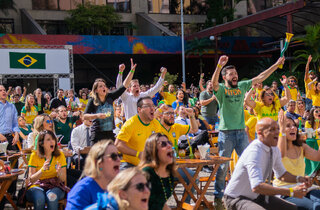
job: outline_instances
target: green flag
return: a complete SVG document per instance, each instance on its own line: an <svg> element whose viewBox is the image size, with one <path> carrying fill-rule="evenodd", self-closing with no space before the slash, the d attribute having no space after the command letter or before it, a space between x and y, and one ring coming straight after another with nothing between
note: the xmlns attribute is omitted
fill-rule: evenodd
<svg viewBox="0 0 320 210"><path fill-rule="evenodd" d="M10 62L10 68L27 69L45 69L46 67L46 58L45 53L23 53L13 52L9 52Z"/></svg>

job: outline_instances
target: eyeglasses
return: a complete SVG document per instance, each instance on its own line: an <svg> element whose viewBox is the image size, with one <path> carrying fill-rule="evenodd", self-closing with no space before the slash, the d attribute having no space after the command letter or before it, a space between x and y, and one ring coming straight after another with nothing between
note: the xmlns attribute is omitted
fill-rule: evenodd
<svg viewBox="0 0 320 210"><path fill-rule="evenodd" d="M166 115L170 115L174 116L175 113L173 112L165 112L162 114Z"/></svg>
<svg viewBox="0 0 320 210"><path fill-rule="evenodd" d="M106 157L110 157L113 161L117 161L119 157L120 161L121 160L123 155L120 153L111 153L111 154L104 156Z"/></svg>
<svg viewBox="0 0 320 210"><path fill-rule="evenodd" d="M171 141L160 141L159 144L160 144L162 148L167 147L167 145L173 146L171 145L173 145Z"/></svg>
<svg viewBox="0 0 320 210"><path fill-rule="evenodd" d="M147 188L149 191L151 188L151 183L150 182L144 183L141 182L141 183L136 184L135 187L139 192L145 192L143 191Z"/></svg>
<svg viewBox="0 0 320 210"><path fill-rule="evenodd" d="M46 123L51 124L54 122L51 120L46 120Z"/></svg>

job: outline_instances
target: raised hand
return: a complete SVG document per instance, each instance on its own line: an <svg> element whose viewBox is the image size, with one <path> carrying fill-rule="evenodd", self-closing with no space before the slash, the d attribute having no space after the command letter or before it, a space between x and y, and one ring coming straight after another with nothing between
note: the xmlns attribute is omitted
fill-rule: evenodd
<svg viewBox="0 0 320 210"><path fill-rule="evenodd" d="M182 82L181 86L185 91L186 87L186 83L184 82Z"/></svg>
<svg viewBox="0 0 320 210"><path fill-rule="evenodd" d="M283 75L281 80L280 78L280 81L283 86L287 85L287 77L284 75Z"/></svg>
<svg viewBox="0 0 320 210"><path fill-rule="evenodd" d="M167 68L163 67L161 67L160 70L161 74L161 78L163 78L164 79L167 72Z"/></svg>
<svg viewBox="0 0 320 210"><path fill-rule="evenodd" d="M223 67L227 64L228 60L228 56L224 55L220 57L218 63L221 67Z"/></svg>
<svg viewBox="0 0 320 210"><path fill-rule="evenodd" d="M310 54L308 57L308 62L309 64L312 60L312 56Z"/></svg>
<svg viewBox="0 0 320 210"><path fill-rule="evenodd" d="M164 81L163 86L167 86L168 85L168 81Z"/></svg>
<svg viewBox="0 0 320 210"><path fill-rule="evenodd" d="M285 128L286 124L285 126L286 121L286 117L283 110L281 108L278 115L278 121L280 129L281 134L283 132L285 132Z"/></svg>
<svg viewBox="0 0 320 210"><path fill-rule="evenodd" d="M132 58L130 58L131 64L131 70L133 70L134 71L137 65L136 63L135 65Z"/></svg>
<svg viewBox="0 0 320 210"><path fill-rule="evenodd" d="M125 69L125 65L124 64L120 64L119 67L119 72L123 72Z"/></svg>
<svg viewBox="0 0 320 210"><path fill-rule="evenodd" d="M185 108L185 111L189 117L193 117L194 115L194 110L191 108Z"/></svg>
<svg viewBox="0 0 320 210"><path fill-rule="evenodd" d="M279 65L283 65L285 61L285 57L280 57L277 61L276 63L279 67Z"/></svg>

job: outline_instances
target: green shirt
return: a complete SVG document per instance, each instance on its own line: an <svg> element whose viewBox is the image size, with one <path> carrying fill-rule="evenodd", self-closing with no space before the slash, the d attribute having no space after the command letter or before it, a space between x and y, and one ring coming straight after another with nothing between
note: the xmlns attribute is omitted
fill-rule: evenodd
<svg viewBox="0 0 320 210"><path fill-rule="evenodd" d="M61 135L64 136L60 143L63 144L68 144L68 143L70 140L71 133L73 128L73 125L78 118L79 117L67 117L66 121L67 122L63 123L59 120L55 119L54 121L55 127L55 131L57 136Z"/></svg>
<svg viewBox="0 0 320 210"><path fill-rule="evenodd" d="M22 109L25 105L23 102L19 101L18 103L13 103L15 106L18 113L18 117L19 116L21 115L21 111Z"/></svg>
<svg viewBox="0 0 320 210"><path fill-rule="evenodd" d="M174 178L171 174L170 177L162 178L161 178L155 173L154 168L150 167L146 167L142 169L145 171L149 174L149 182L151 183L152 189L151 187L151 192L149 200L149 209L154 210L162 210L166 202L166 198L169 199L173 192L174 182Z"/></svg>
<svg viewBox="0 0 320 210"><path fill-rule="evenodd" d="M201 106L201 115L204 117L215 117L217 113L218 102L215 100L214 100L208 104L204 106ZM204 90L206 91L201 92L199 97L200 101L203 100L207 100L213 97L213 92L211 95L208 91Z"/></svg>
<svg viewBox="0 0 320 210"><path fill-rule="evenodd" d="M236 130L245 128L244 113L244 106L243 108L245 93L251 88L252 80L248 80L244 81L238 82L238 88L228 88L222 83L219 84L219 89L217 92L213 91L218 101L219 106L220 110L220 117L219 130Z"/></svg>
<svg viewBox="0 0 320 210"><path fill-rule="evenodd" d="M24 128L20 127L19 128L22 133L26 136L28 136L28 134L32 132L32 131L31 127L32 129L31 125L26 125L27 129L26 131Z"/></svg>

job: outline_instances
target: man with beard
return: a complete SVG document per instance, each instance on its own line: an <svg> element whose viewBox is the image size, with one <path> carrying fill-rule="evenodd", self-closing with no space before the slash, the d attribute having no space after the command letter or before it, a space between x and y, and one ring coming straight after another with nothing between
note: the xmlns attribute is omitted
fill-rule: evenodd
<svg viewBox="0 0 320 210"><path fill-rule="evenodd" d="M313 81L316 77L316 72L313 70L309 70L309 66L311 61L312 61L312 57L313 56L309 55L307 63L305 69L305 75L304 79L306 94L306 109L309 110L311 109L312 105L312 99L310 93L309 95L309 91L308 84ZM311 87L311 89L314 89L314 82Z"/></svg>
<svg viewBox="0 0 320 210"><path fill-rule="evenodd" d="M220 118L218 142L219 150L219 156L230 157L235 148L236 152L240 156L249 143L247 135L245 131L244 112L243 106L245 94L253 85L263 82L268 77L277 69L279 65L284 63L285 59L284 57L278 59L276 63L271 66L271 67L250 80L238 82L238 74L235 67L231 65L224 67L228 61L228 56L222 55L219 60L215 71L212 77L213 90L218 102L220 110ZM225 186L225 179L228 168L228 163L224 164L221 164L217 172L215 186L215 201L217 205L217 209L223 209L222 199ZM224 83L219 83L219 78L220 72L221 72Z"/></svg>
<svg viewBox="0 0 320 210"><path fill-rule="evenodd" d="M120 170L122 170L138 165L140 161L145 145L146 140L152 133L159 132L160 128L159 123L154 117L155 108L151 97L148 96L139 98L136 106L138 107L137 110L138 114L128 119L122 127L116 139L115 144L118 149L123 155L123 161L120 166Z"/></svg>
<svg viewBox="0 0 320 210"><path fill-rule="evenodd" d="M297 101L295 100L301 99L301 97L297 84L298 86L298 81L296 77L294 76L289 76L288 79L288 87L290 91L292 100ZM286 96L285 95L285 91L282 92L282 97Z"/></svg>
<svg viewBox="0 0 320 210"><path fill-rule="evenodd" d="M64 98L64 93L63 89L59 89L57 92L57 97L53 98L50 103L50 110L53 111L60 106L62 106L62 105L66 107L67 107L66 102Z"/></svg>
<svg viewBox="0 0 320 210"><path fill-rule="evenodd" d="M132 80L129 85L129 93L125 92L121 95L121 99L124 105L124 111L126 120L137 114L137 102L140 98L145 97L147 96L152 97L160 90L164 82L164 78L166 74L167 70L165 67L161 67L160 72L161 70L161 75L158 81L154 87L150 89L145 92L141 92L139 82L137 79ZM122 75L125 68L125 64L121 64L120 66L119 64L119 73L117 77L116 83L116 87L119 88L121 83L122 85ZM131 58L131 70L133 67L133 61Z"/></svg>
<svg viewBox="0 0 320 210"><path fill-rule="evenodd" d="M168 87L168 92L164 92L163 90L166 85L167 87L168 82L166 81L165 81L162 88L161 89L159 93L160 93L160 94L164 99L165 104L170 105L176 100L176 94L174 85L170 84Z"/></svg>
<svg viewBox="0 0 320 210"><path fill-rule="evenodd" d="M209 79L206 84L206 90L200 93L200 94L201 114L209 124L214 125L215 125L215 123L219 121L217 114L217 112L218 104L215 96L213 93L213 86L211 81Z"/></svg>

